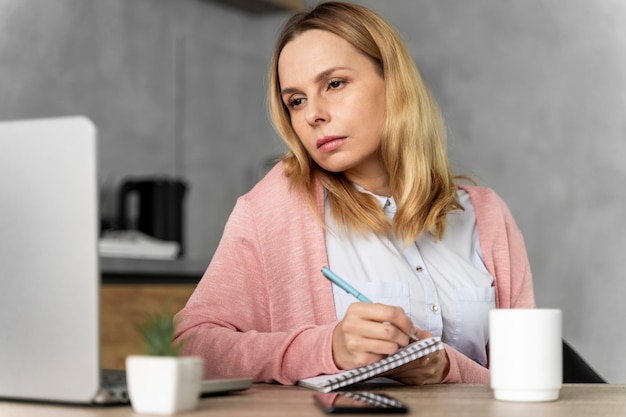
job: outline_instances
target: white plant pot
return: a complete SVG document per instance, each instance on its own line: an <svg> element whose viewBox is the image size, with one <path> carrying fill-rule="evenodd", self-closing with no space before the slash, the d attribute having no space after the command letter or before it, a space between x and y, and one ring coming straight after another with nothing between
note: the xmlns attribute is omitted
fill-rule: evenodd
<svg viewBox="0 0 626 417"><path fill-rule="evenodd" d="M203 363L200 357L167 357L136 355L126 357L126 376L131 406L136 413L163 414L168 414L195 409L198 402L203 372Z"/></svg>

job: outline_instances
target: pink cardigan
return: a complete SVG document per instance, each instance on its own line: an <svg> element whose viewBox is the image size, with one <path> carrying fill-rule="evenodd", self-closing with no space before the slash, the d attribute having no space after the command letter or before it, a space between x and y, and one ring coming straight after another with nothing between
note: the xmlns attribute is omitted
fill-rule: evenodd
<svg viewBox="0 0 626 417"><path fill-rule="evenodd" d="M290 385L305 377L339 372L332 358L332 336L336 321L331 284L319 272L328 263L323 228L303 196L290 190L287 179L282 175L282 163L278 165L247 194L239 198L227 223L220 243L209 266L187 304L177 315L177 340L188 339L183 353L204 357L205 377L249 376L256 382L278 382ZM498 308L533 308L534 300L531 273L522 236L504 202L490 188L464 187L469 193L476 212L481 245L487 268L495 278L496 301ZM455 383L489 383L489 371L447 345L446 350L450 360L450 370L444 382ZM318 183L316 192L318 212L323 213L323 189Z"/></svg>

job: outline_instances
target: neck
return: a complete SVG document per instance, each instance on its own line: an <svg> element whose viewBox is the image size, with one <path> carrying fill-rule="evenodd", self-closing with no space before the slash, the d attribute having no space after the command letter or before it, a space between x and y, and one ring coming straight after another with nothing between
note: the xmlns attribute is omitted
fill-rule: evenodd
<svg viewBox="0 0 626 417"><path fill-rule="evenodd" d="M389 177L386 175L381 177L365 178L349 178L351 182L356 184L368 191L374 194L385 197L391 197L391 189L389 181Z"/></svg>
<svg viewBox="0 0 626 417"><path fill-rule="evenodd" d="M380 157L376 156L354 168L344 171L344 174L348 180L360 186L370 192L377 195L390 198L391 194L390 177Z"/></svg>

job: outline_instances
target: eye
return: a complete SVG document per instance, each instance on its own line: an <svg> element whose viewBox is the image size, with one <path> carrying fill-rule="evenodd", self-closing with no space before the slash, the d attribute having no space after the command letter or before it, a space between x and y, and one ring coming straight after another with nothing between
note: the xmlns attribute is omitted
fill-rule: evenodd
<svg viewBox="0 0 626 417"><path fill-rule="evenodd" d="M328 89L335 89L339 88L345 84L346 83L342 80L330 80L328 83Z"/></svg>
<svg viewBox="0 0 626 417"><path fill-rule="evenodd" d="M291 109L295 109L302 105L305 99L302 97L296 97L298 96L290 98L288 99L287 106Z"/></svg>

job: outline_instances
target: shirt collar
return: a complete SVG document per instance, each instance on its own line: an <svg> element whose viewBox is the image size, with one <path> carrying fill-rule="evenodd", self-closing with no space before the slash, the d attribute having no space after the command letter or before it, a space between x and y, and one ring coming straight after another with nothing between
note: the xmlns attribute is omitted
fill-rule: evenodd
<svg viewBox="0 0 626 417"><path fill-rule="evenodd" d="M396 212L396 205L393 197L386 197L375 194L369 191L357 184L353 184L353 185L357 191L368 194L373 196L379 203L381 207L388 214Z"/></svg>

